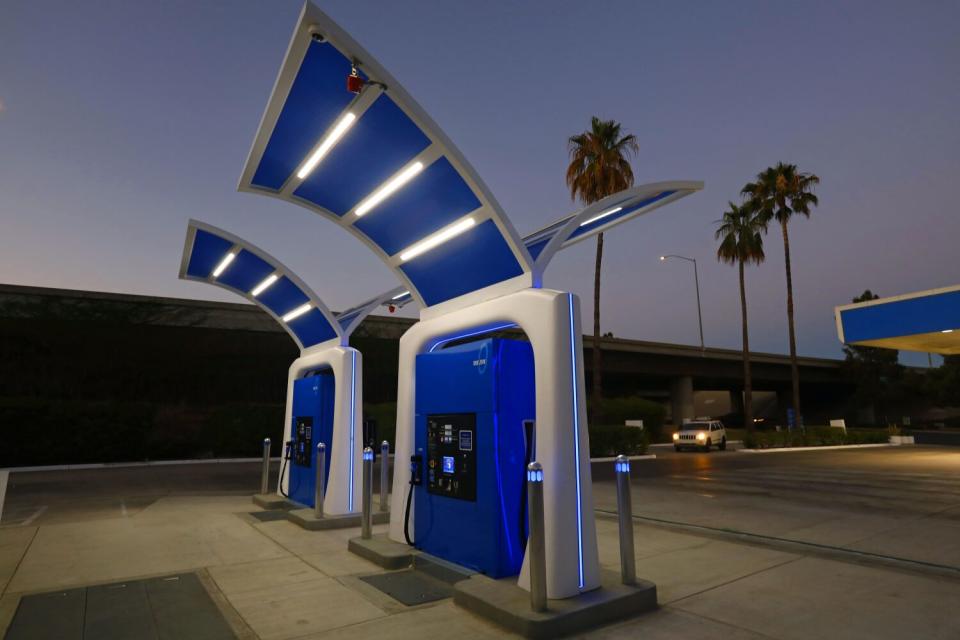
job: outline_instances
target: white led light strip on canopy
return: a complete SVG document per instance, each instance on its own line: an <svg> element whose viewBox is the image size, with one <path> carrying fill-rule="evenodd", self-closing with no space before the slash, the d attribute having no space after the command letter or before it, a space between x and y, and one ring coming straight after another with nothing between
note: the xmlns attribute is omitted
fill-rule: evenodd
<svg viewBox="0 0 960 640"><path fill-rule="evenodd" d="M410 291L408 290L397 295L392 297L391 300L398 300L406 296L410 295Z"/></svg>
<svg viewBox="0 0 960 640"><path fill-rule="evenodd" d="M279 278L278 274L275 273L270 275L255 287L251 292L251 296L255 297L257 296L276 282Z"/></svg>
<svg viewBox="0 0 960 640"><path fill-rule="evenodd" d="M219 277L228 266L229 266L236 256L235 252L231 250L224 257L214 270L212 276L215 278Z"/></svg>
<svg viewBox="0 0 960 640"><path fill-rule="evenodd" d="M414 245L401 253L400 259L403 263L428 251L462 233L475 225L475 221L473 217L469 217L437 233Z"/></svg>
<svg viewBox="0 0 960 640"><path fill-rule="evenodd" d="M304 303L304 304L292 310L283 316L282 317L282 322L289 322L301 316L309 311L312 307L311 303Z"/></svg>
<svg viewBox="0 0 960 640"><path fill-rule="evenodd" d="M597 221L618 212L622 210L622 207L616 207L591 218L581 223L579 226L582 227Z"/></svg>
<svg viewBox="0 0 960 640"><path fill-rule="evenodd" d="M357 207L355 212L358 217L362 216L391 195L423 170L424 166L423 162L417 161L412 164L401 172L376 191Z"/></svg>
<svg viewBox="0 0 960 640"><path fill-rule="evenodd" d="M341 118L334 128L327 136L317 148L296 174L298 179L303 180L312 172L319 163L340 139L350 128L356 120L356 115L351 112L347 112Z"/></svg>

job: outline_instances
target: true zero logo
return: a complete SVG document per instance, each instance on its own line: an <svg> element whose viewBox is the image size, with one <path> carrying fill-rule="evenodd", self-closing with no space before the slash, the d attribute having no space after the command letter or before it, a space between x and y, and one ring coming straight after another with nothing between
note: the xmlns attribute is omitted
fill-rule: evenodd
<svg viewBox="0 0 960 640"><path fill-rule="evenodd" d="M483 374L486 370L489 353L489 346L485 342L478 352L478 357L472 361L473 367L477 367L479 374Z"/></svg>

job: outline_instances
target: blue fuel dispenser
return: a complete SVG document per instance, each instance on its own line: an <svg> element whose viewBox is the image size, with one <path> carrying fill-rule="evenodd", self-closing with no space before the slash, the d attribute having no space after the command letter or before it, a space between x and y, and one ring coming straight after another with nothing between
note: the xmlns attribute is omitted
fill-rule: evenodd
<svg viewBox="0 0 960 640"><path fill-rule="evenodd" d="M486 339L419 355L416 361L416 409L413 493L415 497L414 545L425 552L494 577L519 574L527 536L526 529L525 466L534 456L535 379L532 348L528 342L499 339Z"/></svg>
<svg viewBox="0 0 960 640"><path fill-rule="evenodd" d="M316 445L322 441L327 447L325 478L329 476L330 463L332 456L332 438L334 411L334 377L331 371L324 371L294 381L289 459L285 460L285 464L289 464L288 498L298 503L311 507L315 506L316 464Z"/></svg>

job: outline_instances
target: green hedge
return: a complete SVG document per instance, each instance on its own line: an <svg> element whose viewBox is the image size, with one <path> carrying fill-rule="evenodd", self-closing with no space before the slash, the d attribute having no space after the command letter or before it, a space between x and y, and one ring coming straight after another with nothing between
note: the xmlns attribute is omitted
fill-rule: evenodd
<svg viewBox="0 0 960 640"><path fill-rule="evenodd" d="M118 402L48 401L40 399L0 398L0 467L119 462L172 459L193 459L260 456L263 437L270 437L274 443L273 455L279 455L283 421L283 406L279 404L239 403L206 407L191 405L167 405L142 402ZM646 430L614 424L589 427L591 456L642 454L646 451L650 429L661 430L663 411L659 405L633 398L611 400L611 412L620 419L644 419ZM377 420L377 439L395 443L396 403L365 403L365 416Z"/></svg>
<svg viewBox="0 0 960 640"><path fill-rule="evenodd" d="M603 423L609 425L619 425L623 426L626 420L633 420L640 419L644 421L644 428L651 441L659 441L662 435L666 412L665 407L659 403L634 396L625 397L607 398L603 399Z"/></svg>
<svg viewBox="0 0 960 640"><path fill-rule="evenodd" d="M364 418L371 418L375 420L377 425L377 430L376 437L378 442L385 440L389 442L392 450L394 449L396 428L396 402L384 402L382 403L364 403Z"/></svg>
<svg viewBox="0 0 960 640"><path fill-rule="evenodd" d="M821 427L809 427L803 432L795 430L791 432L785 431L771 431L748 433L744 436L744 447L749 448L808 447L853 444L864 444L885 443L890 439L887 430L875 430L853 429L848 428L846 432L839 428Z"/></svg>
<svg viewBox="0 0 960 640"><path fill-rule="evenodd" d="M646 453L649 441L645 431L635 427L628 427L621 425L599 425L589 427L590 449L590 457L607 457L621 454L630 455L640 455Z"/></svg>
<svg viewBox="0 0 960 640"><path fill-rule="evenodd" d="M121 462L168 459L192 459L222 457L255 457L260 455L262 439L269 436L278 444L282 437L283 406L271 404L234 404L200 408L180 405L173 406L134 402L90 402L0 398L0 440L5 444L0 449L0 467ZM280 450L274 445L274 455Z"/></svg>

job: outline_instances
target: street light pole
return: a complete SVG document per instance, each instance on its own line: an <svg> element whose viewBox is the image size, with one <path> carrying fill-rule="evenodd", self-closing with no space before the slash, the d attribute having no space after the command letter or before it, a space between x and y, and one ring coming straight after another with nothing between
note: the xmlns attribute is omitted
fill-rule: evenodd
<svg viewBox="0 0 960 640"><path fill-rule="evenodd" d="M695 279L695 287L697 303L699 330L699 334L701 346L701 354L705 356L705 346L703 332L702 314L699 287L699 282L697 262L695 259L684 256L671 254L660 256L660 260L663 262L670 258L675 258L684 260L693 263Z"/></svg>

